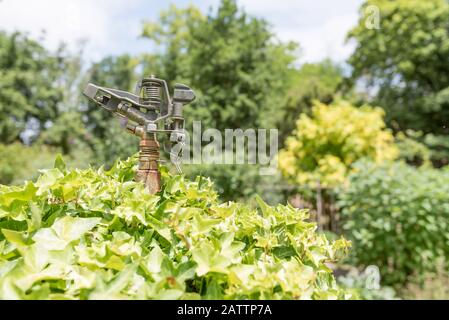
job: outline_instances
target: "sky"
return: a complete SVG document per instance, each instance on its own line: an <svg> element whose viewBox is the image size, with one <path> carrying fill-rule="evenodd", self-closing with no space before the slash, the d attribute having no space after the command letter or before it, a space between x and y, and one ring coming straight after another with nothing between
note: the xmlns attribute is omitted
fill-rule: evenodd
<svg viewBox="0 0 449 320"><path fill-rule="evenodd" d="M90 61L96 61L107 55L117 55L125 53L136 54L152 50L152 43L139 37L144 21L156 21L160 11L168 8L171 2L181 7L192 4L198 7L205 13L217 7L219 0L108 0L0 0L0 30L28 32L30 36L37 39L50 49L56 49L61 42L66 43L70 49L74 50L84 44L84 58ZM295 1L279 0L238 0L238 4L250 14L267 20L280 40L299 42L302 49L301 54L298 58L299 63L316 62L328 57L341 63L349 56L353 49L352 44L345 44L345 37L348 30L357 23L358 10L363 0L299 0Z"/></svg>

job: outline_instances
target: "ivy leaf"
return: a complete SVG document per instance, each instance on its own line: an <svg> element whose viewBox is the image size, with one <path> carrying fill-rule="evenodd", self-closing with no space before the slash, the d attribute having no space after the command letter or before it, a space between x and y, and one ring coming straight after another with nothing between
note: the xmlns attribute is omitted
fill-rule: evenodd
<svg viewBox="0 0 449 320"><path fill-rule="evenodd" d="M40 229L33 237L33 240L48 250L63 250L71 242L75 240L79 240L82 235L89 231L101 221L101 218L75 218L68 216L59 219L54 223L52 227Z"/></svg>
<svg viewBox="0 0 449 320"><path fill-rule="evenodd" d="M59 171L64 171L66 169L66 165L63 159L61 154L57 154L54 164L54 168L61 170Z"/></svg>
<svg viewBox="0 0 449 320"><path fill-rule="evenodd" d="M101 221L101 218L74 218L70 216L65 216L55 222L51 228L55 231L56 235L67 242L69 242L80 239L80 237L93 228Z"/></svg>
<svg viewBox="0 0 449 320"><path fill-rule="evenodd" d="M161 267L163 259L164 259L165 255L157 244L153 243L153 248L149 254L147 260L146 266L148 271L152 273L158 273L161 271Z"/></svg>
<svg viewBox="0 0 449 320"><path fill-rule="evenodd" d="M223 299L222 289L217 280L213 278L208 282L206 293L204 297L207 300L218 300Z"/></svg>
<svg viewBox="0 0 449 320"><path fill-rule="evenodd" d="M30 202L29 205L30 210L31 214L31 219L27 221L28 223L28 232L32 232L39 229L41 227L42 217L42 209L37 206L34 202Z"/></svg>
<svg viewBox="0 0 449 320"><path fill-rule="evenodd" d="M43 175L40 176L35 184L36 187L38 187L37 194L41 195L52 188L55 189L57 181L65 176L63 174L58 168L53 168L55 169L42 170L43 174Z"/></svg>
<svg viewBox="0 0 449 320"><path fill-rule="evenodd" d="M25 246L29 244L29 242L28 240L22 232L12 231L14 230L1 229L3 230L1 230L6 239L7 240L11 243L21 246Z"/></svg>
<svg viewBox="0 0 449 320"><path fill-rule="evenodd" d="M113 300L122 299L126 296L122 292L125 288L131 281L132 277L136 270L136 265L129 265L122 271L109 283L105 283L103 279L100 278L96 288L90 295L89 298L93 300Z"/></svg>
<svg viewBox="0 0 449 320"><path fill-rule="evenodd" d="M34 198L36 194L37 189L33 183L32 182L28 182L21 190L17 190L13 189L14 191L2 193L0 199L0 205L2 205L6 207L10 207L11 204L15 201L26 202L34 200Z"/></svg>

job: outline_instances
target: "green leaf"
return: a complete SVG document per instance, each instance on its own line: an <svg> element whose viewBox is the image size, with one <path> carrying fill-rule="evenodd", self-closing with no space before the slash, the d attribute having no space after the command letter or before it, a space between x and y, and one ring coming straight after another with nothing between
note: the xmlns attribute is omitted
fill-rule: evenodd
<svg viewBox="0 0 449 320"><path fill-rule="evenodd" d="M8 192L1 194L0 201L0 205L2 205L6 207L8 207L15 201L27 202L30 201L34 200L34 198L36 194L37 189L33 183L32 182L28 182L20 191L16 191Z"/></svg>
<svg viewBox="0 0 449 320"><path fill-rule="evenodd" d="M8 241L13 244L21 246L25 246L29 244L29 242L26 236L21 232L13 231L14 230L1 229L1 230L7 241Z"/></svg>
<svg viewBox="0 0 449 320"><path fill-rule="evenodd" d="M273 254L279 259L287 259L293 256L297 255L297 254L293 246L279 246L273 248Z"/></svg>
<svg viewBox="0 0 449 320"><path fill-rule="evenodd" d="M59 171L64 171L66 169L66 165L63 159L61 154L57 154L54 164L54 168L61 170Z"/></svg>
<svg viewBox="0 0 449 320"><path fill-rule="evenodd" d="M42 209L38 207L35 203L31 202L30 201L29 206L31 214L31 218L28 222L28 232L32 232L39 229L41 227L42 217Z"/></svg>
<svg viewBox="0 0 449 320"><path fill-rule="evenodd" d="M198 276L202 276L209 272L213 267L214 266L213 259L216 254L215 250L213 246L207 243L204 243L200 248L196 248L192 250L192 257L193 259L198 265L196 272L197 272Z"/></svg>
<svg viewBox="0 0 449 320"><path fill-rule="evenodd" d="M94 291L90 294L89 299L96 300L111 300L122 299L126 296L122 292L125 288L131 281L132 277L136 270L136 265L129 265L114 278L111 282L107 284L100 280L96 287Z"/></svg>
<svg viewBox="0 0 449 320"><path fill-rule="evenodd" d="M80 239L80 237L100 223L101 218L74 218L70 216L65 216L55 222L51 228L53 229L59 238L69 242Z"/></svg>
<svg viewBox="0 0 449 320"><path fill-rule="evenodd" d="M213 278L208 282L207 286L206 295L205 293L204 299L209 300L219 300L223 299L222 289L217 280Z"/></svg>
<svg viewBox="0 0 449 320"><path fill-rule="evenodd" d="M41 195L45 192L51 189L54 189L59 186L57 182L64 177L63 173L57 168L53 168L55 169L43 170L42 171L44 174L40 176L38 180L35 184L36 187L38 187L37 194Z"/></svg>
<svg viewBox="0 0 449 320"><path fill-rule="evenodd" d="M158 273L161 271L161 267L163 259L164 259L165 255L157 244L153 243L153 248L150 252L148 256L146 266L148 271L152 273Z"/></svg>

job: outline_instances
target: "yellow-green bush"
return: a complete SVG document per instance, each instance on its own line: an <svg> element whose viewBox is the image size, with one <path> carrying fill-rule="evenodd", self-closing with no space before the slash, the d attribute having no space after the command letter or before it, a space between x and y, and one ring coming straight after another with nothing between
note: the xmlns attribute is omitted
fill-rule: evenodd
<svg viewBox="0 0 449 320"><path fill-rule="evenodd" d="M286 148L279 153L279 166L284 176L294 183L313 185L319 181L323 187L331 187L344 183L353 163L361 158L368 158L375 162L397 158L398 153L392 133L386 128L383 120L384 114L383 110L375 107L365 106L358 108L345 101L339 101L331 105L316 103L313 107L310 115L302 114L297 122L296 131L286 141Z"/></svg>

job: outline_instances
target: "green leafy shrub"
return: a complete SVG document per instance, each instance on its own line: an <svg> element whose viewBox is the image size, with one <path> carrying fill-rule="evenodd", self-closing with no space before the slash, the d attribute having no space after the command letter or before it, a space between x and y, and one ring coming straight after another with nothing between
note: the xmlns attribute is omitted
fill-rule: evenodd
<svg viewBox="0 0 449 320"><path fill-rule="evenodd" d="M287 206L270 207L258 198L259 210L236 203L220 203L209 179L199 177L194 181L188 181L182 176L172 176L163 171L163 190L157 195L148 194L141 183L133 182L135 159L116 163L108 172L103 169L67 170L60 158L56 158L55 168L44 171L35 183L29 182L21 186L0 186L0 299L212 299L323 299L350 298L348 294L337 286L331 270L326 266L327 262L336 260L346 251L349 243L343 239L330 243L325 236L315 233L316 226L306 221L308 212Z"/></svg>
<svg viewBox="0 0 449 320"><path fill-rule="evenodd" d="M449 262L449 171L425 168L415 168L399 162L380 166L376 166L367 162L360 162L355 167L357 172L350 176L350 186L340 194L339 206L345 221L344 225L348 238L353 241L354 246L351 257L354 263L365 266L372 264L380 267L381 274L386 284L404 284L410 275L434 271L439 257Z"/></svg>
<svg viewBox="0 0 449 320"><path fill-rule="evenodd" d="M297 122L296 132L286 140L286 148L279 153L279 166L283 175L294 183L301 185L316 185L318 180L325 187L334 187L346 182L347 175L351 172L351 164L362 158L368 158L376 162L395 158L398 152L391 132L386 128L383 119L384 113L382 109L365 106L358 108L345 101L340 101L329 105L318 103L312 108L311 116L303 113Z"/></svg>
<svg viewBox="0 0 449 320"><path fill-rule="evenodd" d="M399 159L404 160L409 164L418 166L423 165L429 165L431 157L431 150L424 144L419 141L422 135L422 133L411 130L407 130L406 132L399 132L396 136L396 144L399 150Z"/></svg>
<svg viewBox="0 0 449 320"><path fill-rule="evenodd" d="M446 135L436 135L429 133L425 134L421 131L407 130L404 132L399 132L396 136L396 144L400 152L399 158L405 160L409 163L415 165L432 165L437 168L447 165L449 162L449 141Z"/></svg>
<svg viewBox="0 0 449 320"><path fill-rule="evenodd" d="M222 200L227 201L252 201L256 195L260 195L265 201L271 204L283 203L287 203L287 196L288 192L286 183L280 174L272 175L260 175L261 166L249 164L243 165L228 165L206 164L200 165L190 165L182 167L187 177L193 179L197 176L208 176L214 183L215 188Z"/></svg>

